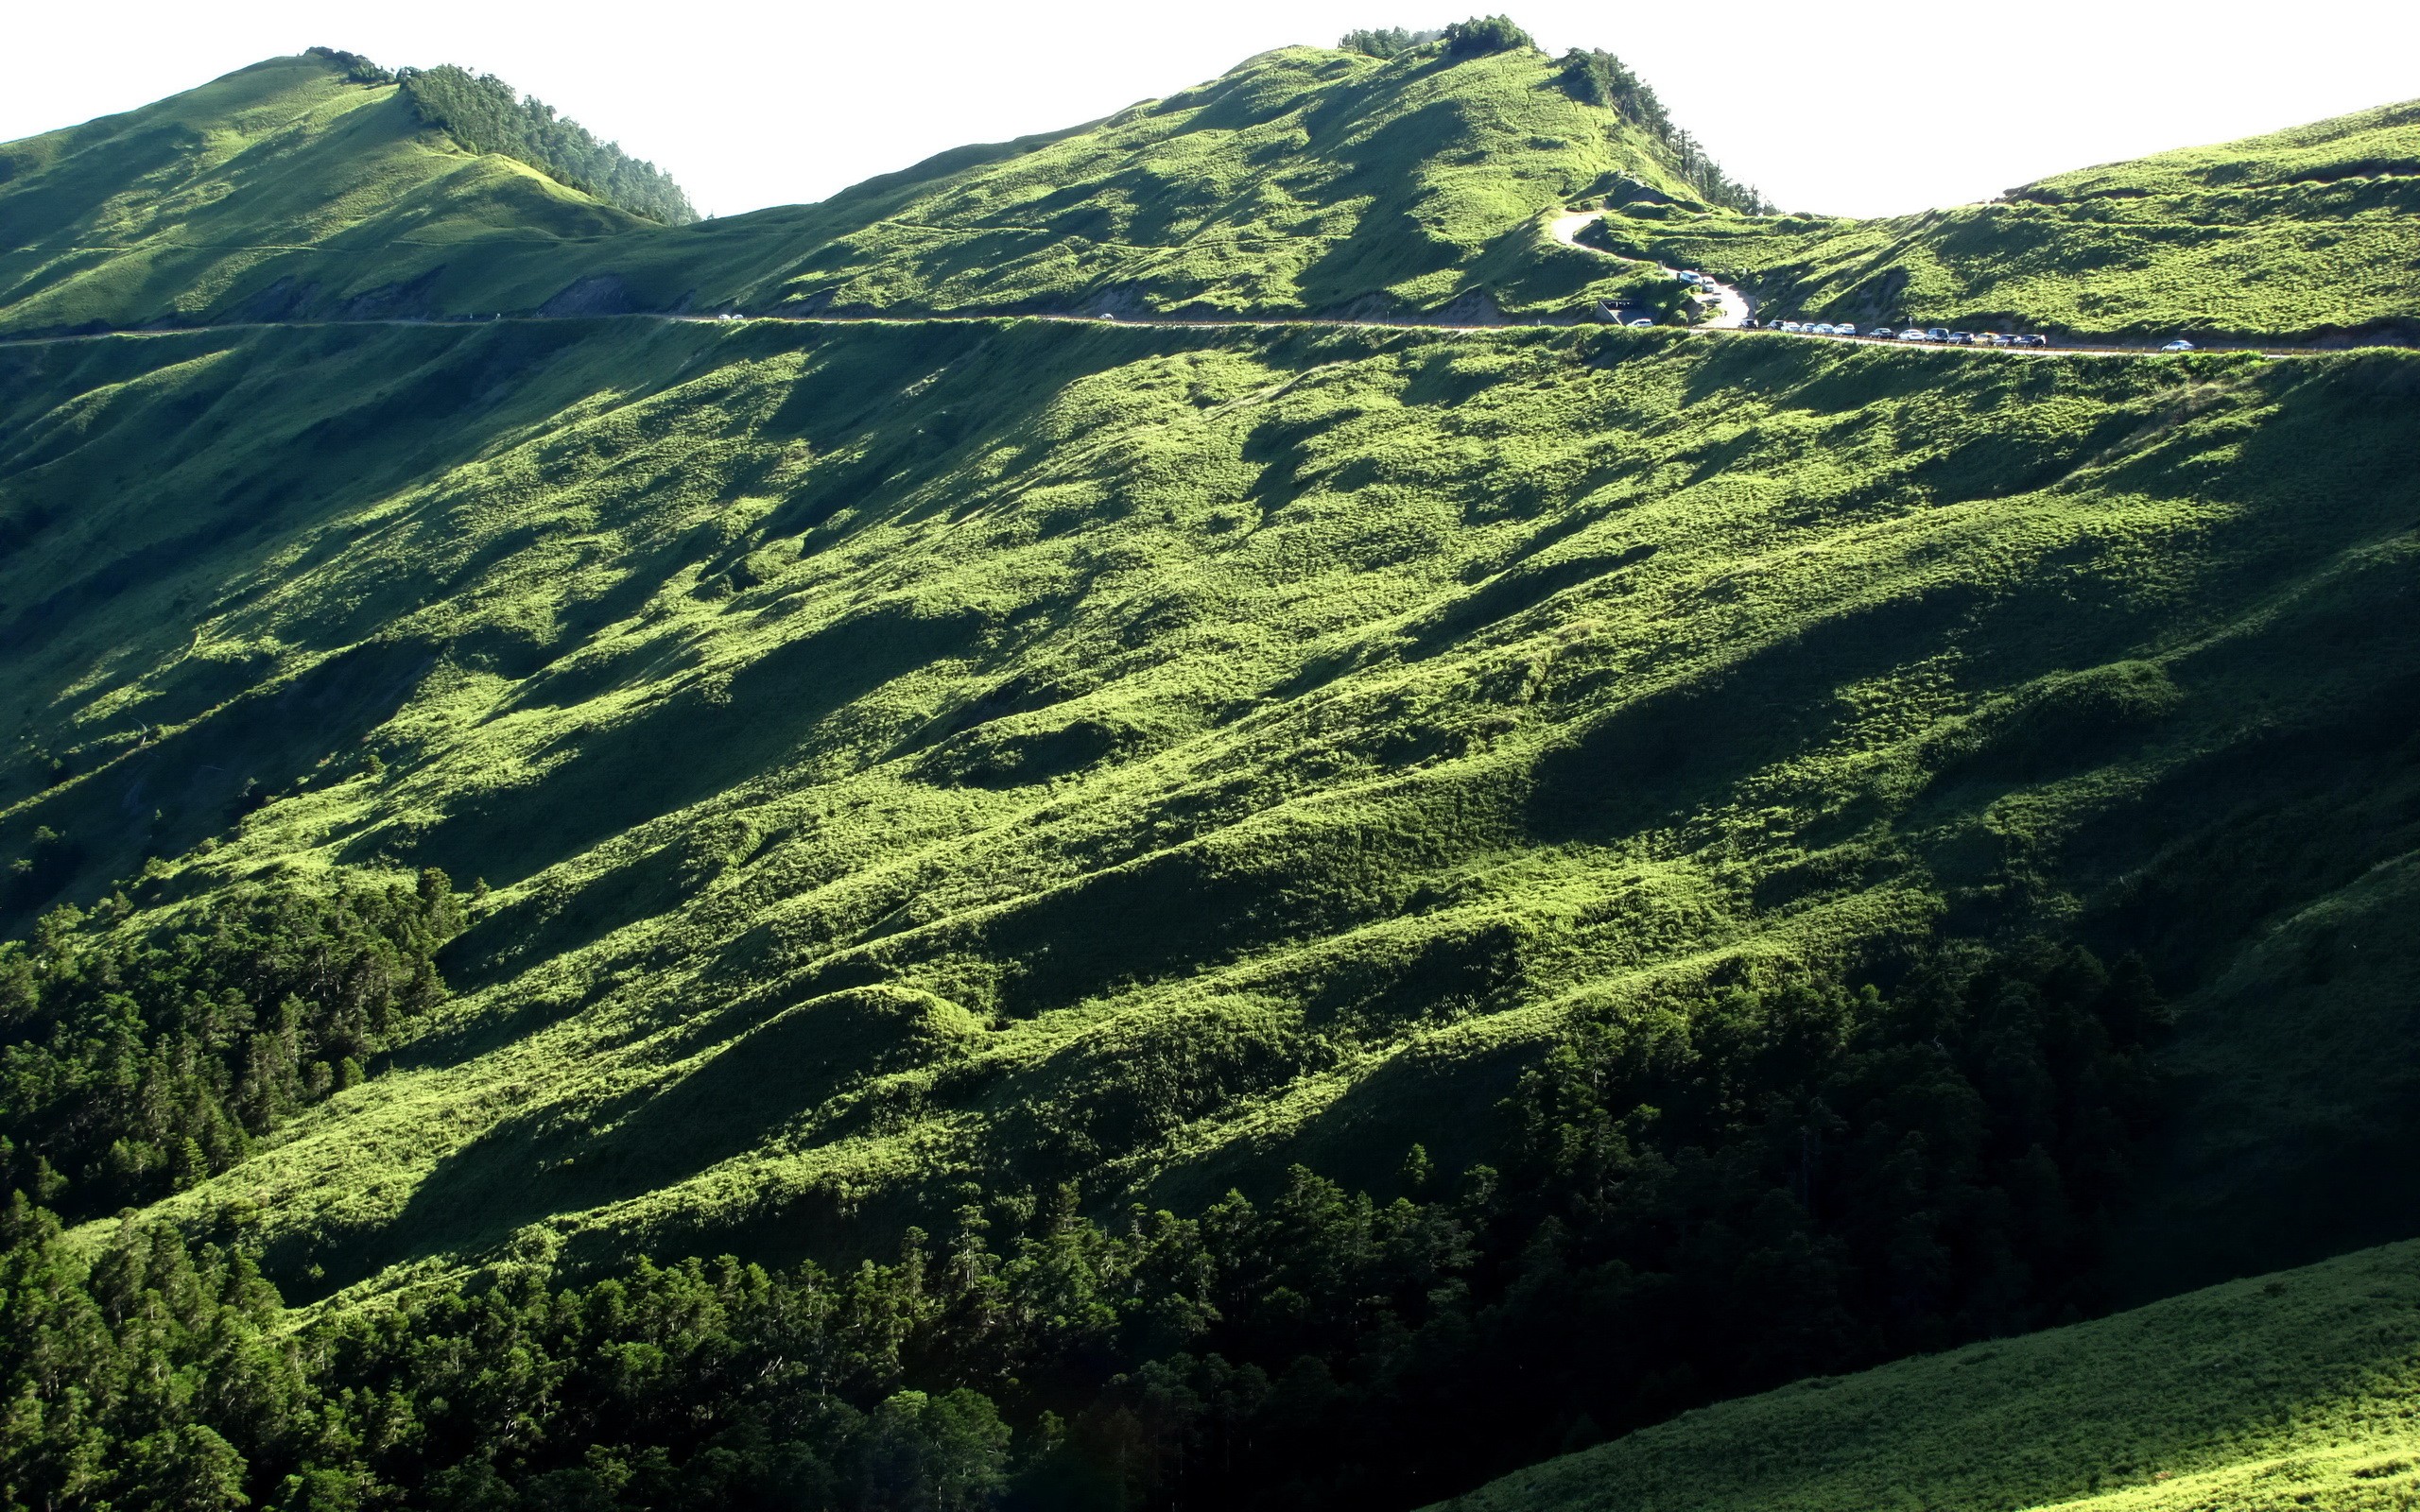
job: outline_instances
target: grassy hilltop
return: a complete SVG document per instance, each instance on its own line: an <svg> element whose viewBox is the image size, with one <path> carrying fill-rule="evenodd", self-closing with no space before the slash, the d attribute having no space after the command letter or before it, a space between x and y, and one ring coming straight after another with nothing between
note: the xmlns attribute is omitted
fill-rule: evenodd
<svg viewBox="0 0 2420 1512"><path fill-rule="evenodd" d="M0 325L194 325L0 346L0 1493L29 1505L352 1507L1414 1505L1692 1407L2407 1238L2420 1177L2410 1030L2420 851L2417 361L2409 352L2068 359L1565 325L1483 330L914 318L922 311L1561 312L1643 275L1546 235L1549 212L1612 198L1615 232L1711 266L1869 233L1707 207L1677 148L1530 49L1406 41L1392 57L1293 47L1076 131L949 155L818 204L690 227L635 217L511 157L465 149L356 59L277 60L146 110L0 149ZM2224 1292L2004 1347L1992 1390L2037 1404L2033 1462L1957 1480L1944 1357L1651 1428L1485 1498L1650 1507L1694 1453L1733 1501L1861 1500L1901 1470L1963 1506L2107 1494L2257 1501L2270 1460L2306 1455L2346 1503L2401 1492L2367 1418L2257 1425L2348 1392L2328 1371L2407 1350L2394 1249L2254 1293ZM2069 233L2171 199L2239 195L2236 247L2303 234L2290 200L2403 128L2377 120L2059 179L1962 232L2036 214L2095 278L2135 266ZM2237 1394L2122 1365L2240 1328L2275 1380ZM1831 1490L1739 1458L1757 1440L1872 1444ZM2125 1460L2084 1448L2121 1377L2158 1397ZM850 323L659 321L627 312L727 306L887 312Z"/></svg>

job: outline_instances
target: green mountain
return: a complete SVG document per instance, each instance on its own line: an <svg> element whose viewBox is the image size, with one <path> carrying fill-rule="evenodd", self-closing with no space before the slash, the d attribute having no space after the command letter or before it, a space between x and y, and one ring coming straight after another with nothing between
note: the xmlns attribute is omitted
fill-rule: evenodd
<svg viewBox="0 0 2420 1512"><path fill-rule="evenodd" d="M2011 190L1997 201L1860 223L1805 217L1747 222L1654 210L1612 221L1613 244L1630 252L1736 271L1779 318L2048 330L2083 335L2412 340L2419 300L2420 101L2411 101L2245 141L2082 170Z"/></svg>
<svg viewBox="0 0 2420 1512"><path fill-rule="evenodd" d="M952 153L813 205L681 227L627 214L510 155L469 150L375 70L338 53L273 61L133 113L1 149L0 678L16 723L1 782L0 1181L25 1199L0 1217L0 1490L26 1506L1415 1506L1616 1435L1501 1496L1642 1498L1703 1420L1676 1412L2411 1237L2413 911L2420 903L2412 355L2032 357L1547 322L1619 295L1678 303L1674 280L1552 234L1580 203L1656 258L1879 232L1752 215L1608 54L1547 60L1499 19L1369 52L1292 48L1073 132ZM2110 182L2177 199L2247 195L2233 246L2301 233L2273 201L2356 135L2311 132L2074 177L1973 222L2050 216L2078 264ZM2006 1390L2220 1325L2206 1297L2029 1341ZM2143 1428L2142 1453L2226 1501L2303 1439ZM2309 1361L2236 1395L2159 1386L2172 1428L2324 1399ZM1971 1497L2073 1497L2095 1406ZM1890 1366L1858 1409L1949 1441L1892 1403L1942 1398L1938 1361ZM2361 1264L2325 1273L2360 1335ZM1938 1452L1874 1438L1876 1466Z"/></svg>
<svg viewBox="0 0 2420 1512"><path fill-rule="evenodd" d="M358 61L325 52L263 62L150 107L0 146L0 329L53 329L199 319L275 319L306 313L341 318L420 312L449 262L493 244L547 245L626 232L647 225L508 156L473 153L427 123L402 85L358 83Z"/></svg>

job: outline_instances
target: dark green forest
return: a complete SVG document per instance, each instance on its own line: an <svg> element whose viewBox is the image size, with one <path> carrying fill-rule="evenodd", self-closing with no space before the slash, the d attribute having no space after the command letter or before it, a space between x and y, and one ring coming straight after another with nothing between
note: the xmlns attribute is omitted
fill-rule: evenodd
<svg viewBox="0 0 2420 1512"><path fill-rule="evenodd" d="M355 1080L395 1024L437 1001L434 951L461 922L451 886L432 872L415 887L263 888L223 901L170 940L126 940L67 908L0 957L10 1035L8 1120L17 1185L4 1225L0 1486L11 1506L561 1508L1399 1507L1466 1488L1507 1469L1742 1391L2083 1315L2098 1240L2159 1103L2147 1057L2166 1016L2142 970L2052 945L1910 971L1892 992L1808 981L1725 990L1632 1020L1585 1022L1520 1081L1501 1162L1442 1173L1413 1145L1391 1194L1354 1193L1299 1165L1262 1201L1236 1192L1199 1213L1092 1211L1077 1188L990 1194L970 1183L940 1235L912 1228L896 1261L838 1271L692 1259L553 1283L508 1258L465 1278L327 1315L288 1314L237 1213L199 1236L127 1216L94 1254L78 1250L43 1201L86 1214L230 1164L288 1108Z"/></svg>
<svg viewBox="0 0 2420 1512"><path fill-rule="evenodd" d="M1556 81L1568 94L1583 103L1615 110L1633 124L1647 131L1669 155L1680 176L1711 204L1755 215L1773 215L1775 207L1753 187L1729 178L1693 135L1674 123L1651 87L1616 56L1603 50L1573 48L1563 59Z"/></svg>
<svg viewBox="0 0 2420 1512"><path fill-rule="evenodd" d="M462 926L461 911L442 873L430 871L413 888L340 884L326 896L285 883L234 888L204 902L187 929L161 940L112 929L132 907L121 891L88 915L65 906L43 916L28 942L0 942L0 1177L75 1220L150 1201L233 1166L292 1112L358 1082L393 1030L435 1005L444 991L434 955Z"/></svg>
<svg viewBox="0 0 2420 1512"><path fill-rule="evenodd" d="M650 163L631 159L615 144L600 142L585 129L532 96L520 95L494 75L474 75L451 64L432 68L398 70L396 76L422 117L475 151L510 156L602 201L643 217L676 227L700 218L677 182Z"/></svg>

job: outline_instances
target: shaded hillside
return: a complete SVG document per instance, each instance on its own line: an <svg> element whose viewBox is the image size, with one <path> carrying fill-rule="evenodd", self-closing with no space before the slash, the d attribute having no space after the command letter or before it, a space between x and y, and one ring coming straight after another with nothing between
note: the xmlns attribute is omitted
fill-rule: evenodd
<svg viewBox="0 0 2420 1512"><path fill-rule="evenodd" d="M2088 1324L1982 1345L1727 1403L1508 1477L1445 1504L1459 1512L1642 1512L1684 1506L1724 1512L1772 1508L1837 1512L1897 1503L1964 1512L2051 1505L2087 1512L2217 1512L2221 1509L2381 1509L2408 1505L2420 1487L2420 1439L2409 1414L2420 1352L2420 1251L2403 1244L2275 1276L2221 1286Z"/></svg>
<svg viewBox="0 0 2420 1512"><path fill-rule="evenodd" d="M439 867L498 889L452 953L461 1020L238 1169L272 1233L352 1279L417 1254L474 1253L536 1223L597 1254L673 1232L848 1246L837 1215L878 1201L901 1215L959 1181L1093 1180L1193 1201L1295 1154L1356 1179L1387 1169L1446 1105L1482 1113L1577 1009L1623 1014L1726 976L1879 962L1931 934L2077 927L2188 990L2247 962L2262 982L2303 968L2240 954L2286 919L2364 887L2392 919L2409 902L2376 867L2411 850L2410 681L2408 363L1943 364L1913 354L1572 333L1270 335L1030 326L708 329L555 325L172 335L49 349L15 364L5 455L22 541L0 574L16 703L35 709L1 835L15 854L45 825L78 864L52 874L69 897L168 856L175 892L275 865ZM2334 1096L2394 1120L2393 1060L2354 1067ZM1474 1115L1440 1160L1478 1159L1493 1135Z"/></svg>
<svg viewBox="0 0 2420 1512"><path fill-rule="evenodd" d="M2237 143L2184 150L2062 175L2011 191L1999 201L1862 223L1799 217L1759 222L1693 216L1617 217L1613 246L1742 275L1772 317L2025 329L2139 338L2169 335L2420 338L2420 102L2407 102Z"/></svg>

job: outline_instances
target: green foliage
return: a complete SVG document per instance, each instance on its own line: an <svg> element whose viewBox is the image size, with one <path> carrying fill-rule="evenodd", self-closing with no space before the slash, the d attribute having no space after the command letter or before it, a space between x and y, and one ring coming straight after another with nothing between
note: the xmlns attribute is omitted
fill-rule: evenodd
<svg viewBox="0 0 2420 1512"><path fill-rule="evenodd" d="M461 913L441 872L426 871L416 887L341 882L325 895L287 882L216 892L170 937L112 925L129 912L122 896L87 917L66 907L43 917L27 945L0 941L0 1182L35 1193L48 1206L87 1217L143 1203L231 1168L293 1113L361 1080L363 1069L408 1021L427 1012L443 998L434 954L461 928Z"/></svg>
<svg viewBox="0 0 2420 1512"><path fill-rule="evenodd" d="M1691 134L1673 124L1653 89L1613 55L1599 50L1573 48L1564 56L1555 82L1582 103L1613 110L1662 145L1675 172L1706 202L1752 215L1770 215L1774 208L1753 188L1729 179Z"/></svg>
<svg viewBox="0 0 2420 1512"><path fill-rule="evenodd" d="M1383 60L1394 58L1425 44L1444 39L1446 33L1442 29L1415 31L1394 28L1358 29L1346 32L1337 44L1339 48Z"/></svg>
<svg viewBox="0 0 2420 1512"><path fill-rule="evenodd" d="M1454 58L1468 58L1535 47L1530 35L1506 16L1498 14L1473 18L1448 26L1443 32L1447 55Z"/></svg>
<svg viewBox="0 0 2420 1512"><path fill-rule="evenodd" d="M381 1486L402 1505L704 1507L762 1499L812 1507L979 1509L1009 1488L1046 1505L1080 1492L1147 1508L1304 1500L1340 1508L1389 1508L1550 1452L1588 1423L1625 1427L1734 1388L2005 1327L2063 1301L2143 1112L2141 1039L2160 1018L2137 972L2111 980L2086 954L2041 952L1925 981L1897 1000L1806 985L1707 1000L1631 1035L1599 1024L1561 1050L1515 1093L1524 1147L1507 1180L1475 1166L1452 1194L1374 1202L1298 1167L1265 1208L1234 1192L1194 1219L1137 1207L1115 1228L1082 1217L1073 1191L963 1204L939 1254L913 1229L899 1262L839 1273L689 1261L554 1291L519 1270L320 1318L280 1350L275 1297L244 1259L126 1224L83 1276L46 1215L16 1197L0 1273L41 1299L14 1320L0 1391L75 1392L82 1420L0 1428L0 1476L60 1505L96 1504L112 1491L176 1505L237 1505L275 1485L297 1500ZM56 1351L99 1323L112 1344L60 1372ZM148 1384L208 1373L209 1393Z"/></svg>
<svg viewBox="0 0 2420 1512"><path fill-rule="evenodd" d="M305 50L304 56L320 60L340 70L348 82L369 85L385 85L396 82L396 73L380 67L365 56L344 50L315 46Z"/></svg>
<svg viewBox="0 0 2420 1512"><path fill-rule="evenodd" d="M510 156L604 202L665 225L683 225L699 218L679 185L651 163L630 159L615 144L598 142L588 130L531 96L517 96L508 84L491 75L474 76L457 66L443 65L427 70L408 69L396 76L423 119L447 132L471 150Z"/></svg>

